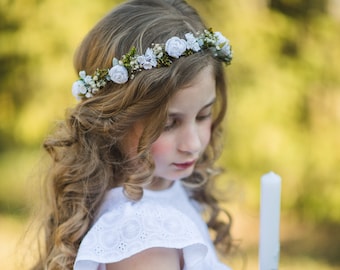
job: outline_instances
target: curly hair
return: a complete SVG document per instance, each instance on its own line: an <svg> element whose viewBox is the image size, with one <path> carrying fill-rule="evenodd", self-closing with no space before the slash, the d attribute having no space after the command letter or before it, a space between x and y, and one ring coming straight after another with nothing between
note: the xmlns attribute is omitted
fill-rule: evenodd
<svg viewBox="0 0 340 270"><path fill-rule="evenodd" d="M43 224L45 241L39 260L32 269L72 269L80 242L90 227L105 194L108 190L118 186L123 186L126 196L132 200L139 200L143 194L143 186L153 180L154 163L150 151L150 146L160 135L166 121L169 100L177 91L190 83L200 70L210 64L213 68L216 81L217 101L214 110L211 141L196 165L193 175L181 180L191 192L193 198L207 207L209 227L216 232L215 243L227 249L231 246L230 226L231 220L222 222L217 218L222 211L211 187L218 172L213 165L220 153L222 128L221 124L226 112L227 100L225 75L222 64L212 56L210 52L200 52L177 60L169 67L149 70L138 73L132 81L122 85L109 83L92 98L82 100L72 109L68 110L64 121L57 126L55 132L46 139L43 145L51 157L51 163L46 179L46 216ZM75 54L74 63L77 71L84 70L89 74L93 73L98 67L103 68L110 67L113 56L119 58L133 46L142 53L150 44L163 42L172 36L182 36L189 31L194 32L205 29L204 24L194 9L181 0L133 0L119 6L105 16L87 35ZM134 157L126 152L127 138L137 124L141 124L143 128Z"/></svg>

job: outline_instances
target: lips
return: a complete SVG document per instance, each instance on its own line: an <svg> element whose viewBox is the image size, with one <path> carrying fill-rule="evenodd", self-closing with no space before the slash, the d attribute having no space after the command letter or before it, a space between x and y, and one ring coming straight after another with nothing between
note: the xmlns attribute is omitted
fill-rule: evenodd
<svg viewBox="0 0 340 270"><path fill-rule="evenodd" d="M182 163L173 163L175 167L182 170L192 167L195 163L196 161L195 160L191 161Z"/></svg>

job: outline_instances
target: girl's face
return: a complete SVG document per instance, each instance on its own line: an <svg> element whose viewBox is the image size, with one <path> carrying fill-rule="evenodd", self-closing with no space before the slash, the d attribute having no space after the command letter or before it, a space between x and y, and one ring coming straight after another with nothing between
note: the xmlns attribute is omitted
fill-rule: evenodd
<svg viewBox="0 0 340 270"><path fill-rule="evenodd" d="M171 180L175 180L190 176L194 170L195 164L209 143L211 134L212 114L213 105L216 98L216 89L212 66L207 66L194 78L189 87L181 89L171 98L169 105L168 118L164 130L158 139L151 145L151 151L155 164L155 169L154 176L159 180L146 188L153 189L164 189L170 186L172 182Z"/></svg>

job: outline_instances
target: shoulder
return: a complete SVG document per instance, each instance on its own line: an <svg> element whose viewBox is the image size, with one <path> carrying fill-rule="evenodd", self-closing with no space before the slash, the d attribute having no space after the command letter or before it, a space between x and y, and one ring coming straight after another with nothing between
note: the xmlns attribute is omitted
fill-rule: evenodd
<svg viewBox="0 0 340 270"><path fill-rule="evenodd" d="M122 262L127 263L133 263L140 258L144 259L152 253L159 252L166 259L172 260L175 250L187 250L187 252L196 254L190 260L198 260L207 254L207 248L199 230L190 218L180 211L168 204L164 204L160 201L146 200L142 200L138 202L132 202L124 199L113 202L105 202L98 218L81 242L78 252L75 264L75 269L98 269L96 268L83 268L84 265L94 265ZM134 260L127 259L133 257L139 254ZM153 249L157 247L165 249ZM157 264L157 260L153 263Z"/></svg>
<svg viewBox="0 0 340 270"><path fill-rule="evenodd" d="M143 270L160 270L158 269L167 270L178 270L182 268L182 255L180 250L167 248L156 247L154 248L150 248L123 260L119 262L107 264L106 266L106 270L122 270L126 269Z"/></svg>

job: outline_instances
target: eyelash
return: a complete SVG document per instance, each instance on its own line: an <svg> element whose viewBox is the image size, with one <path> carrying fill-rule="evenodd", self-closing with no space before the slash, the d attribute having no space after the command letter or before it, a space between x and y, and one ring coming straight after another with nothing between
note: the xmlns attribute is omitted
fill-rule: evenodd
<svg viewBox="0 0 340 270"><path fill-rule="evenodd" d="M202 121L211 117L212 113L210 112L204 115L198 116L197 117L196 119L199 121Z"/></svg>
<svg viewBox="0 0 340 270"><path fill-rule="evenodd" d="M164 130L164 131L168 131L174 128L178 125L179 120L175 118L173 120L172 118L170 123L165 125ZM208 113L204 115L198 116L196 118L197 121L203 121L210 118L212 114L211 112Z"/></svg>

